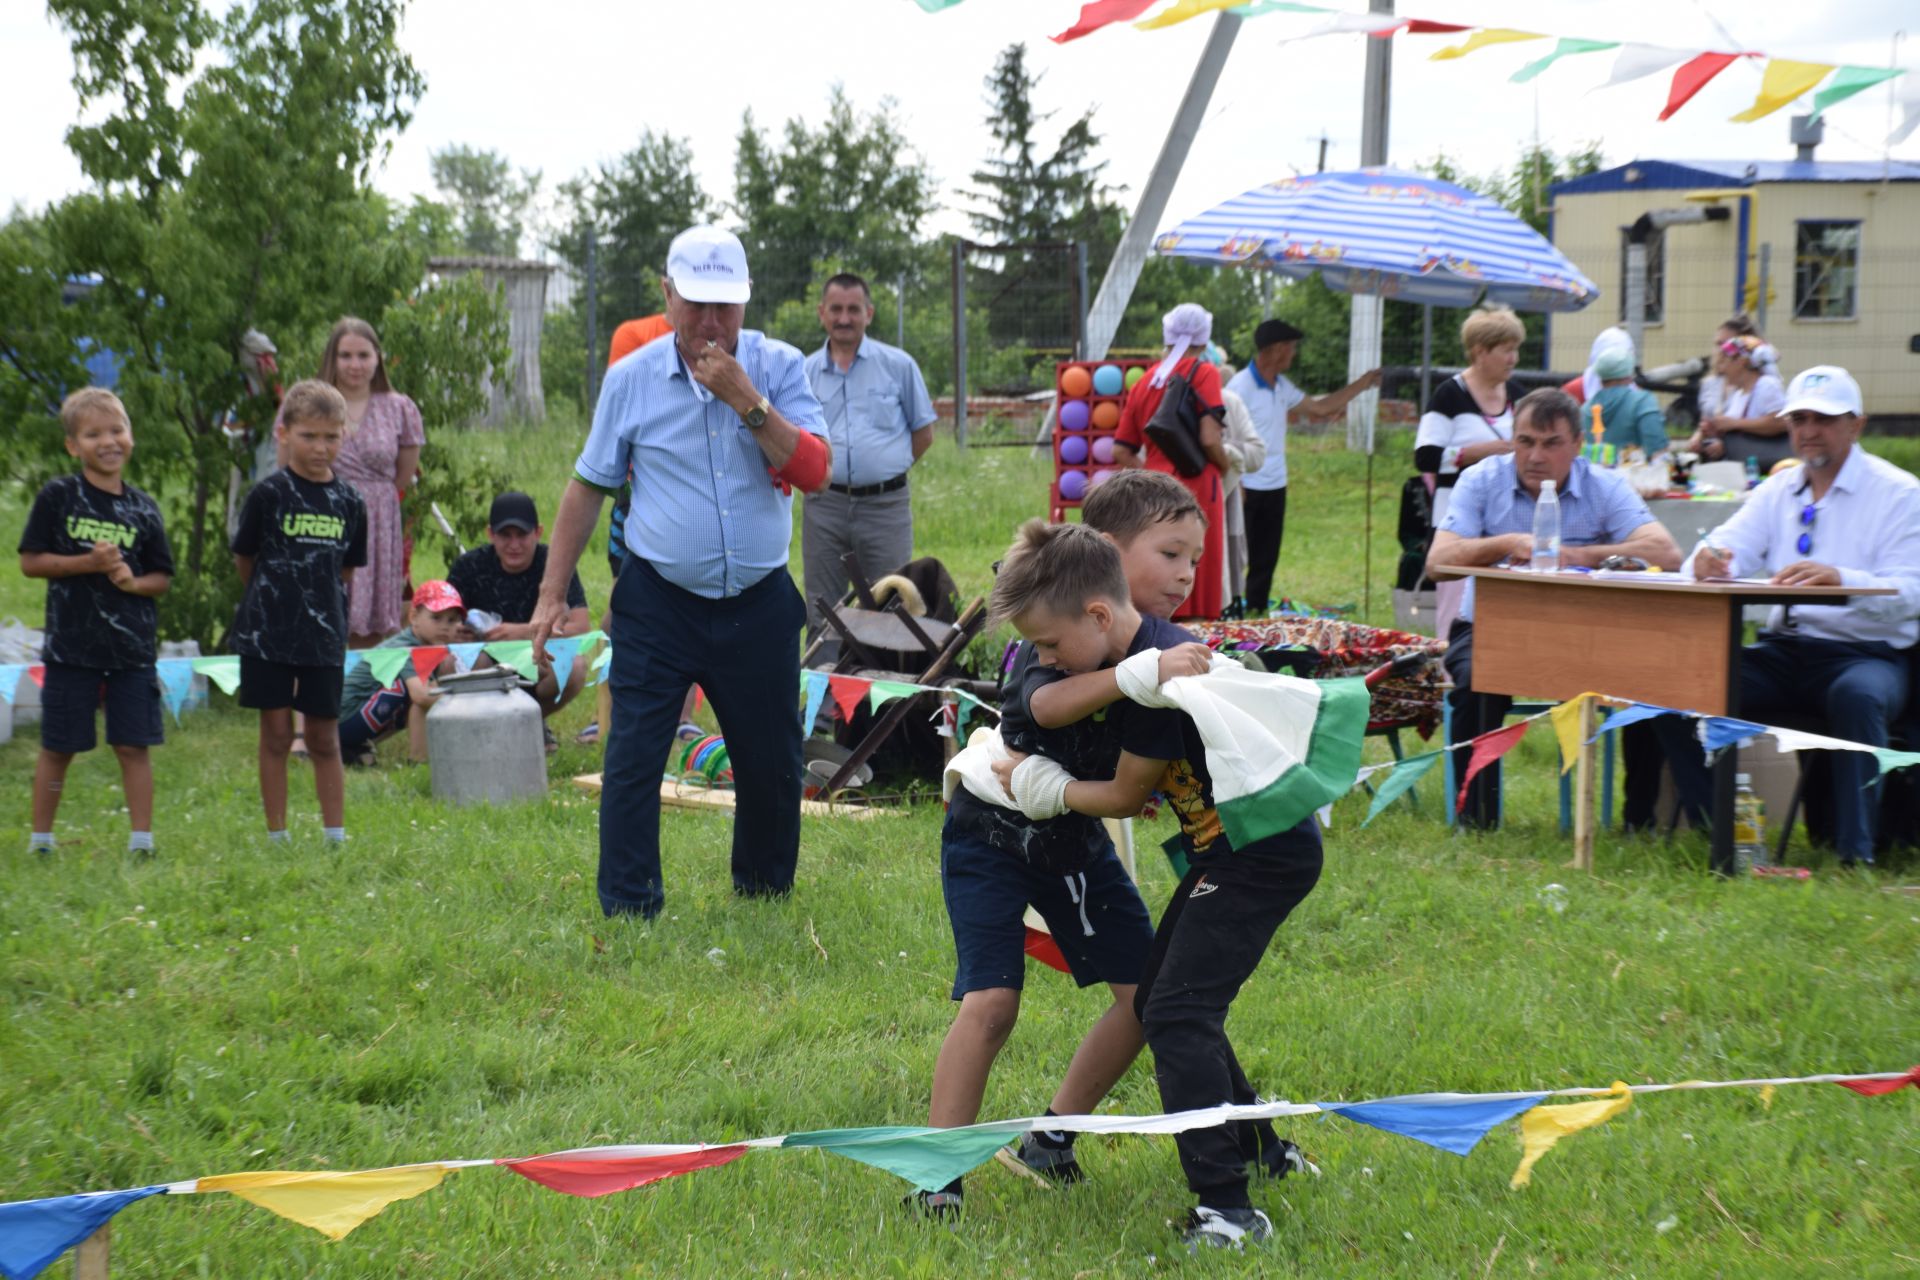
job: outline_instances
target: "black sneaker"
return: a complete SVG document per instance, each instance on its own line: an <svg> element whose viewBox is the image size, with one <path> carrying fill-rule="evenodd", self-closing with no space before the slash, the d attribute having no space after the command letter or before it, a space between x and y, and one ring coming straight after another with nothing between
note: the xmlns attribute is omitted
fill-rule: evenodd
<svg viewBox="0 0 1920 1280"><path fill-rule="evenodd" d="M917 1190L902 1199L902 1204L912 1211L925 1218L937 1221L955 1221L964 1213L963 1193L958 1192Z"/></svg>
<svg viewBox="0 0 1920 1280"><path fill-rule="evenodd" d="M1252 1169L1259 1176L1277 1180L1292 1174L1319 1176L1321 1171L1295 1143L1282 1139L1262 1150Z"/></svg>
<svg viewBox="0 0 1920 1280"><path fill-rule="evenodd" d="M1252 1209L1215 1209L1198 1205L1181 1226L1181 1237L1189 1252L1196 1255L1207 1248L1243 1250L1247 1244L1263 1244L1273 1235L1271 1220L1263 1212Z"/></svg>
<svg viewBox="0 0 1920 1280"><path fill-rule="evenodd" d="M560 745L556 736L550 727L542 725L543 744L546 754L550 756L557 753Z"/></svg>
<svg viewBox="0 0 1920 1280"><path fill-rule="evenodd" d="M1015 1144L1000 1148L996 1153L996 1160L1014 1171L1048 1186L1070 1186L1085 1180L1085 1175L1078 1163L1072 1146L1059 1147L1042 1144L1033 1133L1027 1133Z"/></svg>

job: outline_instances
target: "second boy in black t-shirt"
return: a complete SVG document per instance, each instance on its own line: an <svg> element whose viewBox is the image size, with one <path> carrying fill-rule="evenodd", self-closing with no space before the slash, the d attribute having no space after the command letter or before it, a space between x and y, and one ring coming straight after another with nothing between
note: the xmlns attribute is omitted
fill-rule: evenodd
<svg viewBox="0 0 1920 1280"><path fill-rule="evenodd" d="M367 564L367 519L359 492L333 472L344 434L347 406L337 390L324 382L306 381L287 391L277 432L288 448L288 464L250 491L231 547L245 591L233 631L233 647L241 659L240 705L261 711L260 782L270 842L286 841L286 761L294 738L293 711L302 711L326 839L344 842L344 785L337 731L347 637L347 583L354 568Z"/></svg>

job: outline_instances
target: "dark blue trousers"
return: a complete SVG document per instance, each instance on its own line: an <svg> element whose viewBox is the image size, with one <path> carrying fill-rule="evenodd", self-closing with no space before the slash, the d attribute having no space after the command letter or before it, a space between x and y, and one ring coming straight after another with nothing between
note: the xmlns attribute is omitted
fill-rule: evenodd
<svg viewBox="0 0 1920 1280"><path fill-rule="evenodd" d="M1884 643L1844 641L1767 633L1741 654L1739 718L1771 724L1813 721L1829 736L1881 747L1888 745L1890 724L1901 714L1909 697L1908 655ZM1818 767L1822 757L1833 773L1835 846L1841 860L1872 862L1881 790L1867 787L1877 779L1878 763L1864 752L1834 751L1803 756L1804 767ZM1709 774L1697 745L1690 751L1670 753L1678 792L1690 809L1708 807ZM1668 726L1670 717L1654 723ZM1672 720L1684 732L1684 722Z"/></svg>
<svg viewBox="0 0 1920 1280"><path fill-rule="evenodd" d="M799 633L805 621L805 606L787 571L776 570L732 599L708 599L666 581L649 563L629 555L612 593L614 652L609 676L614 724L604 763L600 824L599 896L605 914L657 915L664 903L659 848L660 784L687 688L698 682L715 711L734 774L736 801L731 862L734 887L742 895L779 894L792 888L798 854L802 768L802 736L795 707L799 674Z"/></svg>

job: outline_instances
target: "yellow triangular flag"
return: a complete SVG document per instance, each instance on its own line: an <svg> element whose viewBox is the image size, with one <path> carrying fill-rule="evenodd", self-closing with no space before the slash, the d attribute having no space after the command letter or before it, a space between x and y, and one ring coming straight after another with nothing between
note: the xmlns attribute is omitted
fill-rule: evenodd
<svg viewBox="0 0 1920 1280"><path fill-rule="evenodd" d="M1430 56L1430 60L1448 60L1462 57L1481 48L1504 43L1519 42L1547 38L1542 34L1511 29L1489 28L1475 31L1462 44L1441 49Z"/></svg>
<svg viewBox="0 0 1920 1280"><path fill-rule="evenodd" d="M1248 0L1178 0L1172 6L1149 18L1132 24L1139 30L1154 30L1177 24L1210 12L1242 5Z"/></svg>
<svg viewBox="0 0 1920 1280"><path fill-rule="evenodd" d="M1616 1081L1611 1085L1612 1097L1578 1104L1533 1108L1521 1116L1523 1159L1510 1181L1510 1186L1516 1190L1529 1184L1533 1165L1563 1137L1600 1124L1625 1111L1631 1104L1632 1093L1624 1082Z"/></svg>
<svg viewBox="0 0 1920 1280"><path fill-rule="evenodd" d="M1551 709L1549 714L1553 729L1558 740L1562 764L1562 775L1574 768L1581 745L1580 726L1580 711L1584 701L1601 697L1595 692L1585 692Z"/></svg>
<svg viewBox="0 0 1920 1280"><path fill-rule="evenodd" d="M1753 106L1729 119L1734 122L1750 122L1761 118L1787 105L1812 89L1836 69L1834 65L1795 61L1775 58L1769 61L1763 75L1763 81Z"/></svg>
<svg viewBox="0 0 1920 1280"><path fill-rule="evenodd" d="M437 1186L448 1172L444 1165L432 1164L348 1172L271 1171L222 1175L200 1178L195 1189L200 1192L228 1192L338 1240L397 1200L413 1197Z"/></svg>

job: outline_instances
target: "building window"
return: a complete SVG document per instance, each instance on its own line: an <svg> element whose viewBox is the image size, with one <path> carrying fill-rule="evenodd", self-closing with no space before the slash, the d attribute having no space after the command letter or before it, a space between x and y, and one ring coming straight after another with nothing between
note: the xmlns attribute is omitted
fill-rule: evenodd
<svg viewBox="0 0 1920 1280"><path fill-rule="evenodd" d="M1796 228L1794 319L1857 319L1857 291L1861 223L1857 221L1799 221Z"/></svg>
<svg viewBox="0 0 1920 1280"><path fill-rule="evenodd" d="M1645 242L1646 256L1646 299L1645 324L1658 324L1664 321L1665 274L1664 229L1654 229ZM1620 241L1620 262L1619 319L1621 323L1628 323L1627 309L1629 250L1630 231L1622 227Z"/></svg>

